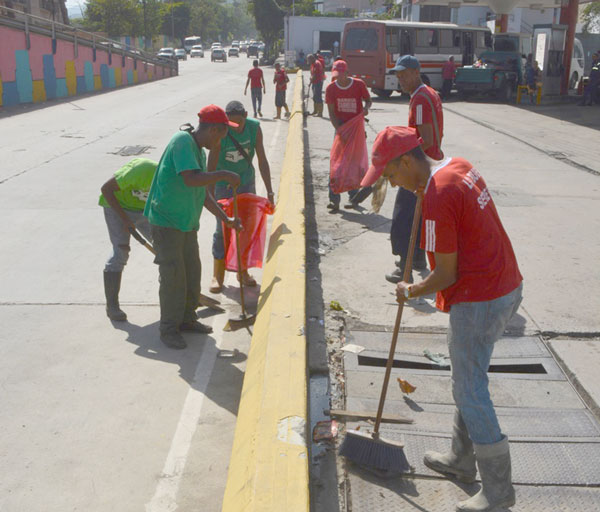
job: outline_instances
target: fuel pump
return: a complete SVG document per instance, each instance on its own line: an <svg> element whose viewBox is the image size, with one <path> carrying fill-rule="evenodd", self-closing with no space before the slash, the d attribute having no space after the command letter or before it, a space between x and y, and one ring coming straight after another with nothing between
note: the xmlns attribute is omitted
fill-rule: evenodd
<svg viewBox="0 0 600 512"><path fill-rule="evenodd" d="M549 24L533 25L533 59L537 61L542 73L542 92L543 96L560 94L562 76L564 71L563 60L565 48L567 25Z"/></svg>

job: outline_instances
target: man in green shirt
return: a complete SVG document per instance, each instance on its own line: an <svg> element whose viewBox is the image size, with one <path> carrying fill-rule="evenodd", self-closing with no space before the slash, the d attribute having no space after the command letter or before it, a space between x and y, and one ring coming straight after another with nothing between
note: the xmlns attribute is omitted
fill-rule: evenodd
<svg viewBox="0 0 600 512"><path fill-rule="evenodd" d="M230 101L225 108L228 118L238 127L230 127L226 137L221 141L219 150L211 151L208 162L208 170L212 172L219 168L236 173L240 178L240 186L236 192L241 193L256 193L255 180L255 171L252 161L256 153L260 173L266 188L269 201L274 204L274 195L271 182L270 169L263 143L263 136L259 121L252 118L247 118L247 112L240 101ZM223 287L225 267L225 252L222 228L221 222L217 219L217 224L213 239L214 272L210 289L211 293L220 293ZM218 181L214 187L213 195L216 199L231 198L233 194L231 187L225 181ZM256 282L246 269L242 274L244 286L256 286Z"/></svg>
<svg viewBox="0 0 600 512"><path fill-rule="evenodd" d="M212 328L197 321L195 311L199 301L201 269L197 236L200 215L204 206L228 226L238 229L242 226L237 219L228 218L210 194L206 194L206 187L222 180L235 188L240 184L240 178L236 173L226 171L206 172L206 156L204 148L214 151L225 136L230 122L224 110L213 104L200 109L198 127L180 131L172 137L160 160L150 191L144 212L151 225L153 242L156 253L155 263L159 265L160 284L159 291L161 313L160 326L161 341L171 348L183 349L187 345L180 332L187 331L202 333L212 332Z"/></svg>
<svg viewBox="0 0 600 512"><path fill-rule="evenodd" d="M106 299L106 314L112 321L125 321L128 317L120 308L118 297L120 289L122 272L129 258L130 246L130 229L137 229L147 238L151 239L151 231L150 226L143 212L154 175L158 164L151 160L137 157L119 169L101 188L102 193L99 200L99 205L103 206L104 214L113 251L104 268L104 287Z"/></svg>

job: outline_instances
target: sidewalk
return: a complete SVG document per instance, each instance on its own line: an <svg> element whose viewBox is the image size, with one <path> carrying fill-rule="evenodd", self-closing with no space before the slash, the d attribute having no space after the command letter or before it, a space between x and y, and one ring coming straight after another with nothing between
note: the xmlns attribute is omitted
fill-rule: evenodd
<svg viewBox="0 0 600 512"><path fill-rule="evenodd" d="M498 379L494 399L508 413L522 414L513 408L549 408L546 394L555 398L554 407L574 407L568 412L585 418L591 438L599 440L597 425L578 398L578 391L593 411L600 401L600 382L593 372L600 364L600 272L587 270L600 256L600 183L597 144L599 122L587 117L570 122L561 120L560 107L541 107L539 111L496 104L451 102L445 106L445 134L443 148L447 156L462 156L470 160L485 177L505 227L513 243L525 281L524 302L507 330L518 345L511 344L503 356L518 362L521 357L537 357L549 375L541 380ZM333 137L333 128L327 119L307 119L307 151L310 157L307 197L307 212L314 208L315 230L307 233L309 292L322 299L323 310L311 305L306 317L324 319L324 327L309 329L313 371L318 371L320 357L327 347L330 370L332 407L376 406L374 390L382 381L367 378L375 375L342 367L350 360L338 349L346 342L359 343L368 351L386 353L396 309L393 286L383 276L395 268L389 240L390 222L396 191L390 188L380 215L369 213L370 199L363 203L364 210L343 210L333 215L326 210L329 151ZM411 301L403 312L402 331L413 333L413 351L421 356L429 338L439 339L433 346L444 348L440 337L422 333L445 333L448 317L434 309L431 296L423 301ZM367 131L369 149L377 133L387 125L407 123L408 105L403 99L374 102ZM425 395L422 402L443 404L449 399L432 377L416 376ZM332 451L313 462L313 468L324 479L331 478ZM547 350L558 356L575 388L566 381ZM345 310L344 314L329 310L329 302L336 299ZM338 466L340 489L347 485L342 466ZM394 406L406 406L394 389ZM310 282L311 275L322 276L321 286ZM518 347L531 347L531 353L523 355ZM357 331L362 333L352 341L345 341ZM427 414L443 414L424 406ZM340 492L338 499L342 504L347 493ZM415 506L415 510L443 510ZM523 491L535 504L536 496ZM590 450L600 446L595 440ZM527 435L536 435L534 427Z"/></svg>

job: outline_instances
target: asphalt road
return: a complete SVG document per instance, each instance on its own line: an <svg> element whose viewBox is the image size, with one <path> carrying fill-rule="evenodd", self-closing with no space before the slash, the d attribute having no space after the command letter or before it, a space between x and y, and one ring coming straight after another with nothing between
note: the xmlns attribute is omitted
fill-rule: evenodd
<svg viewBox="0 0 600 512"><path fill-rule="evenodd" d="M249 110L251 100L242 93L250 63L245 57L213 64L208 58L182 61L178 77L45 106L0 114L0 197L2 250L0 254L0 447L0 508L3 512L102 511L220 511L250 335L245 330L227 334L221 331L228 317L239 315L237 281L229 274L225 292L220 297L228 311L220 316L199 310L214 329L213 336L186 335L189 348L180 352L164 347L158 338L158 274L150 253L132 241L131 257L124 273L120 300L130 321L113 325L104 314L102 270L110 248L101 208L97 204L100 186L131 157L116 154L124 146L148 146L144 156L158 160L171 135L185 122L195 123L197 110L211 102L223 107L232 99L243 100ZM285 121L272 121L274 97L271 69L265 69L267 86L262 127L276 191L287 131ZM216 220L205 210L199 235L204 293L208 289L212 268L211 242ZM239 355L231 359L217 358L218 349L239 349ZM249 301L256 304L257 290L251 291ZM258 192L265 194L260 178Z"/></svg>

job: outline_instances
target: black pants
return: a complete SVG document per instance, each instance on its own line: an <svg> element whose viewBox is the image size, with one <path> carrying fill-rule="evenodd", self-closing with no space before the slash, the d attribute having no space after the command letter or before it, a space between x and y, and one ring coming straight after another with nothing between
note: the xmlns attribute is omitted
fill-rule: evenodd
<svg viewBox="0 0 600 512"><path fill-rule="evenodd" d="M201 266L197 236L197 231L183 232L176 229L152 225L153 244L156 252L155 263L159 265L159 296L161 313L160 328L161 333L177 332L181 324L194 321L197 319L195 311L199 303L201 271Z"/></svg>
<svg viewBox="0 0 600 512"><path fill-rule="evenodd" d="M445 99L450 96L453 83L453 79L444 79L443 82L441 94L442 99Z"/></svg>
<svg viewBox="0 0 600 512"><path fill-rule="evenodd" d="M416 203L416 195L404 188L400 187L397 193L394 208L390 233L392 249L392 254L400 256L401 260L405 261L407 256L412 225ZM424 260L425 254L423 250L419 248L421 231L419 226L414 257L415 260Z"/></svg>

